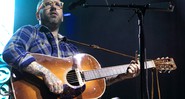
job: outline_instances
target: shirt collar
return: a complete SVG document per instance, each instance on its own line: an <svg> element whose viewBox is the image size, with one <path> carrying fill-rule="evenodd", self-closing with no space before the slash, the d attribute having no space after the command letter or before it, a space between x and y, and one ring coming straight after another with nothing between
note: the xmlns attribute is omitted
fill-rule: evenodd
<svg viewBox="0 0 185 99"><path fill-rule="evenodd" d="M45 32L44 33L50 32L50 31L47 27L43 25L38 24L34 26L41 32Z"/></svg>
<svg viewBox="0 0 185 99"><path fill-rule="evenodd" d="M47 28L47 27L43 25L38 24L34 26L41 32L47 33L51 31ZM66 37L58 33L58 40L61 41L65 41L66 39Z"/></svg>

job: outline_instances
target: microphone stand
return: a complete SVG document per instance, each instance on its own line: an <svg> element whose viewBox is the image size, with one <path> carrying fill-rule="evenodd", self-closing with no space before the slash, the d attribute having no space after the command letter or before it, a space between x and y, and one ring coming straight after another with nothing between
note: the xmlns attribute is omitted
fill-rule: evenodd
<svg viewBox="0 0 185 99"><path fill-rule="evenodd" d="M140 66L141 72L140 71L141 75L140 79L141 93L141 99L145 99L149 99L149 97L147 98L148 94L147 94L146 79L146 71L144 70L145 54L146 51L145 46L145 40L144 29L143 20L145 12L146 9L144 8L139 8L136 12L138 16L138 20L139 32L138 36L139 40L139 51L140 59L139 57L140 62Z"/></svg>
<svg viewBox="0 0 185 99"><path fill-rule="evenodd" d="M117 7L129 9L134 9L138 17L138 22L139 32L138 36L139 40L139 51L140 59L139 57L140 63L141 72L140 76L141 76L140 82L141 86L140 85L141 89L141 99L149 99L149 97L147 93L146 82L146 71L144 70L145 54L146 50L145 45L145 41L144 28L143 21L146 10L157 11L169 12L173 12L174 6L169 3L165 3L165 4L161 5L157 7L153 7L149 4L143 5L137 5L133 4L127 5L120 5L116 4L106 5L95 5L83 4L83 7L87 8L88 7L106 7L110 8ZM166 5L167 4L167 8Z"/></svg>

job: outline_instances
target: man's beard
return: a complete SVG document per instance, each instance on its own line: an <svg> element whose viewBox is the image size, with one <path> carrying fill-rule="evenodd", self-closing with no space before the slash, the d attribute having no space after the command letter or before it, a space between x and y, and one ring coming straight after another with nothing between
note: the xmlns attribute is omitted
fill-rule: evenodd
<svg viewBox="0 0 185 99"><path fill-rule="evenodd" d="M52 18L48 18L48 23L53 25L57 25L61 23L61 19L56 17L50 17Z"/></svg>
<svg viewBox="0 0 185 99"><path fill-rule="evenodd" d="M43 25L47 26L49 29L53 30L59 27L60 23L61 23L61 19L57 17L51 17L49 18L48 16L47 18L42 20Z"/></svg>

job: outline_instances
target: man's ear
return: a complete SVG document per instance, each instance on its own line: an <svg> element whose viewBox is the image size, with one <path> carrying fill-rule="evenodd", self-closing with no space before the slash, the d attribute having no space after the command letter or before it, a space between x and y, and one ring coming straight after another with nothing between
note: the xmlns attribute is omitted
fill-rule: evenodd
<svg viewBox="0 0 185 99"><path fill-rule="evenodd" d="M62 23L64 21L64 17L62 17L61 20Z"/></svg>
<svg viewBox="0 0 185 99"><path fill-rule="evenodd" d="M40 20L39 10L38 12L37 10L36 15L37 20Z"/></svg>

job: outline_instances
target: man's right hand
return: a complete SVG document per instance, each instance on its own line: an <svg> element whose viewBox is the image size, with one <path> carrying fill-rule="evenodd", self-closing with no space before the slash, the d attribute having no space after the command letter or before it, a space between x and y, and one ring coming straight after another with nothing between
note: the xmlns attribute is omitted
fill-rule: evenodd
<svg viewBox="0 0 185 99"><path fill-rule="evenodd" d="M56 93L54 94L59 94L63 92L63 85L62 81L58 78L48 69L36 62L32 62L31 64L23 69L25 71L35 75L36 76L41 76L43 79L45 83L51 92Z"/></svg>
<svg viewBox="0 0 185 99"><path fill-rule="evenodd" d="M61 80L55 76L52 72L49 72L46 74L45 75L43 78L50 91L54 93L59 94L63 92L63 84Z"/></svg>

